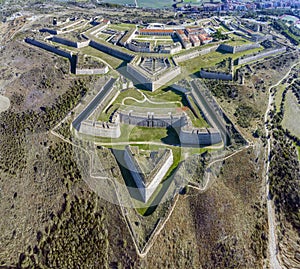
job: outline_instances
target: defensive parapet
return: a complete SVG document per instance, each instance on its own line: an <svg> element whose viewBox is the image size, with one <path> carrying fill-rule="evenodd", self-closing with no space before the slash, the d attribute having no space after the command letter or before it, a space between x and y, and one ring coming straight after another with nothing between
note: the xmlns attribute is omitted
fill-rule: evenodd
<svg viewBox="0 0 300 269"><path fill-rule="evenodd" d="M234 53L236 53L240 52L254 49L259 48L260 48L260 44L256 43L252 44L248 44L237 46L235 46Z"/></svg>
<svg viewBox="0 0 300 269"><path fill-rule="evenodd" d="M245 57L239 58L237 59L237 63L238 65L243 64L245 64L249 62L256 61L265 57L270 56L277 54L282 53L286 51L286 47L284 45L283 47L269 50L265 50L260 52L255 55L250 55Z"/></svg>
<svg viewBox="0 0 300 269"><path fill-rule="evenodd" d="M202 87L201 91L200 89L200 85L194 81L191 81L192 90L191 91L191 95L194 100L194 101L201 110L202 111L204 116L207 121L212 127L220 132L224 145L228 145L230 142L230 134L223 119L224 114L222 110L212 97L209 95L209 91Z"/></svg>
<svg viewBox="0 0 300 269"><path fill-rule="evenodd" d="M231 73L219 72L215 71L211 71L201 70L200 72L200 76L201 78L212 79L227 80L231 80L233 79L233 75Z"/></svg>
<svg viewBox="0 0 300 269"><path fill-rule="evenodd" d="M153 71L146 68L144 63L145 59L140 58L142 57L136 56L131 62L127 64L127 72L131 75L145 88L149 90L154 91L167 83L177 76L181 73L181 68L173 60L157 58L163 61L165 61L165 66L157 71ZM156 58L151 58L154 61Z"/></svg>
<svg viewBox="0 0 300 269"><path fill-rule="evenodd" d="M90 42L90 40L82 36L83 41L77 41L77 42L69 40L69 39L61 37L55 36L54 36L50 39L54 42L55 42L68 46L78 48L83 48L89 46Z"/></svg>
<svg viewBox="0 0 300 269"><path fill-rule="evenodd" d="M90 46L96 49L108 54L126 61L129 62L134 58L134 55L120 51L120 50L113 48L107 45L102 44L93 40L90 41Z"/></svg>
<svg viewBox="0 0 300 269"><path fill-rule="evenodd" d="M220 133L217 129L211 128L197 128L183 127L185 128L181 128L179 137L182 145L199 145L197 146L204 145L210 145L220 143L222 142L222 139Z"/></svg>
<svg viewBox="0 0 300 269"><path fill-rule="evenodd" d="M144 74L134 65L130 63L128 63L127 66L127 72L131 75L141 84L147 89L153 91L153 83L151 79L151 78Z"/></svg>
<svg viewBox="0 0 300 269"><path fill-rule="evenodd" d="M52 52L63 57L65 57L71 60L72 58L72 52L68 52L54 46L52 46L42 41L40 41L30 38L25 38L25 42L30 44L44 49L50 52Z"/></svg>
<svg viewBox="0 0 300 269"><path fill-rule="evenodd" d="M92 100L85 108L76 118L73 122L72 124L75 129L79 131L80 131L81 123L86 120L87 120L89 116L93 113L98 106L101 105L103 106L103 102L109 97L113 89L113 85L117 79L111 78L100 90L98 93Z"/></svg>
<svg viewBox="0 0 300 269"><path fill-rule="evenodd" d="M190 60L196 57L207 54L214 51L218 48L218 45L217 45L215 46L214 46L200 50L198 50L191 52L174 56L174 60L178 63L185 61Z"/></svg>
<svg viewBox="0 0 300 269"><path fill-rule="evenodd" d="M126 124L148 127L153 128L166 128L170 126L174 128L180 127L185 125L186 119L185 120L186 115L182 113L173 114L170 112L167 114L160 114L152 112L139 113L131 111L128 112L120 110L119 109L118 113L120 116L120 122Z"/></svg>
<svg viewBox="0 0 300 269"><path fill-rule="evenodd" d="M98 58L87 56L88 55L77 54L75 57L74 55L76 67L75 68L75 74L78 75L93 75L106 74L109 70L108 66L106 65L102 62L97 59Z"/></svg>
<svg viewBox="0 0 300 269"><path fill-rule="evenodd" d="M154 192L161 181L173 163L173 155L172 150L168 149L163 149L156 152L150 152L154 155L159 155L159 160L154 161L155 165L153 165L153 169L148 173L142 168L140 163L136 160L139 153L138 147L134 147L126 146L124 153L124 158L127 168L130 172L138 188L144 202L146 203Z"/></svg>
<svg viewBox="0 0 300 269"><path fill-rule="evenodd" d="M103 122L87 120L82 121L80 125L79 132L80 133L89 135L102 137L117 138L121 136L120 126L118 118L113 122Z"/></svg>
<svg viewBox="0 0 300 269"><path fill-rule="evenodd" d="M249 50L257 48L260 48L260 45L257 43L253 43L255 44L248 44L236 46L232 46L227 44L221 44L219 45L217 50L219 50L234 54L238 52L246 51Z"/></svg>
<svg viewBox="0 0 300 269"><path fill-rule="evenodd" d="M109 70L110 69L106 66L102 68L77 68L76 66L75 74L78 75L95 75L106 74Z"/></svg>

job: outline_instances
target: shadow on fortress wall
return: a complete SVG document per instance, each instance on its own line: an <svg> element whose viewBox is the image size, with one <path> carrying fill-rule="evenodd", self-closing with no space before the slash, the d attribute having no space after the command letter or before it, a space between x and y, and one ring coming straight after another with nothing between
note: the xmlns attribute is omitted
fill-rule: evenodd
<svg viewBox="0 0 300 269"><path fill-rule="evenodd" d="M78 55L72 55L71 59L70 57L69 59L70 63L70 70L72 74L75 74L76 72L77 56Z"/></svg>
<svg viewBox="0 0 300 269"><path fill-rule="evenodd" d="M161 142L166 144L169 145L177 146L180 145L180 141L179 136L180 128L178 129L176 129L171 126L170 126L166 128L167 130L167 136L161 139Z"/></svg>
<svg viewBox="0 0 300 269"><path fill-rule="evenodd" d="M141 201L143 201L143 199L135 182L131 174L130 170L128 170L125 164L126 164L124 158L124 150L117 149L113 149L111 150L118 164L123 178L125 182L125 184L128 188L129 193L132 198Z"/></svg>
<svg viewBox="0 0 300 269"><path fill-rule="evenodd" d="M114 149L113 148L112 152L114 155L119 166L123 179L131 197L132 198L139 201L143 202L143 199L135 182L130 172L130 170L128 170L124 164L125 164L124 155L124 150ZM154 199L149 206L145 204L148 208L144 214L143 216L145 217L149 216L155 211L157 207L161 202L163 198L167 192L172 182L174 177L177 170L177 168L174 168L171 173L171 174L166 181L165 179L162 183L162 187L159 191L158 193L154 192L155 197Z"/></svg>

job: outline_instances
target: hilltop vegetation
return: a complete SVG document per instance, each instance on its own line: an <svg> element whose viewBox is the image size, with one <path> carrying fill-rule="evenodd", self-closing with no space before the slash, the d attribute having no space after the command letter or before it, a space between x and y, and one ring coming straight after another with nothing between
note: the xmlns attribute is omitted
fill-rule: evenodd
<svg viewBox="0 0 300 269"><path fill-rule="evenodd" d="M87 159L78 161L79 153L73 151L88 142L80 141L77 145L70 128L74 114L71 110L79 104L84 96L92 97L90 87L95 93L107 77L74 76L69 74L67 62L42 50L30 48L18 41L11 41L3 50L0 58L2 79L12 105L10 110L0 114L0 207L3 214L0 224L0 268L214 268L268 268L268 230L264 176L264 154L266 138L263 132L265 111L268 95L267 89L279 80L299 58L299 53L289 51L285 54L242 66L238 70L245 80L228 82L203 80L235 126L226 126L235 130L231 138L235 143L224 151L224 155L212 155L218 150L219 144L210 149L200 148L183 149L171 146L179 143L177 134L171 130L155 130L138 126L130 133L129 141L150 140L169 142L174 155L174 162L167 175L172 174L175 166L190 155L197 154L180 167L186 170L179 176L194 183L185 186L175 178L170 193L180 192L176 206L165 225L155 239L146 257L142 258L138 256L134 243L140 248L145 246L153 231L163 220L161 211L167 216L175 199L158 205L154 201L137 209L133 207L124 209L97 196L103 193L111 195L118 202L113 184L107 180L109 187L98 184L106 175L117 180L125 188L123 176L127 174L120 170L112 151L121 151L118 145L111 150L100 146L93 148L100 160L101 167L94 167L103 177L91 177L99 189L97 194L84 176L91 173ZM270 198L275 200L278 229L279 250L287 267L297 268L300 260L299 244L300 218L300 167L296 147L300 145L299 138L281 126L287 108L281 105L278 112L271 111L272 120L267 127L272 128L273 148L270 155ZM154 93L142 91L149 100L141 103L145 97L134 89L122 92L100 118L106 121L117 107L133 105L161 110L168 107L163 101L173 101L172 108L194 115L193 123L200 127L207 127L200 110L192 100L190 110L178 108L189 104L183 95L174 91L159 90ZM206 56L198 56L195 61L185 62L182 77L189 80L198 75L200 68L216 64L217 69L227 68L229 62L228 55L215 52ZM138 21L139 10L122 8L113 10L103 9L100 14L118 21ZM144 9L143 14L143 23L150 21L179 21L171 11L154 11ZM101 52L96 54L114 67L120 66L120 62ZM164 178L157 198L162 199L169 186ZM67 119L55 131L64 136L65 141L54 135L52 129L68 115ZM212 170L206 191L199 191L193 187L205 187L207 182L206 172ZM78 7L73 15L83 14L82 3L72 3ZM48 1L30 1L36 3L40 11L44 9L43 3ZM139 148L150 149L154 147L140 143ZM17 40L30 30L26 30L13 38ZM94 15L99 11L90 9L85 14ZM298 35L294 28L288 28L293 35ZM215 36L222 40L222 34L219 30ZM45 16L43 23L49 24L49 17ZM128 226L127 218L132 218L132 226ZM245 142L238 129L249 142ZM159 1L147 1L153 5ZM167 5L162 0L158 5ZM118 75L116 70L109 75ZM208 168L209 161L215 162ZM81 105L88 103L88 97ZM92 52L88 48L85 53ZM79 164L83 164L85 172ZM96 83L97 87L90 86Z"/></svg>

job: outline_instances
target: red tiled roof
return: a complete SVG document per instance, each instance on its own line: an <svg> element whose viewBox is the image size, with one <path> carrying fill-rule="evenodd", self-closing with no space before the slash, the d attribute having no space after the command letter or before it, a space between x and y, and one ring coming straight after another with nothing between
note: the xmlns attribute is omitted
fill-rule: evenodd
<svg viewBox="0 0 300 269"><path fill-rule="evenodd" d="M197 36L195 35L191 35L190 38L191 42L195 43L199 42L199 40Z"/></svg>
<svg viewBox="0 0 300 269"><path fill-rule="evenodd" d="M211 40L212 38L207 35L201 34L198 35L198 36L200 40Z"/></svg>

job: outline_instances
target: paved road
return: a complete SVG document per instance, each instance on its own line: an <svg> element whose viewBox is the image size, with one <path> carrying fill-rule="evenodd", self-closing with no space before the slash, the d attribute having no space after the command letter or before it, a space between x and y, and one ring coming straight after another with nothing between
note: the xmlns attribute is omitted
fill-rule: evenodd
<svg viewBox="0 0 300 269"><path fill-rule="evenodd" d="M77 130L79 130L81 122L84 120L86 120L92 113L100 103L107 95L109 91L113 86L114 82L115 84L116 79L112 78L110 78L110 79L102 88L99 92L88 105L77 117L73 122L73 127Z"/></svg>

